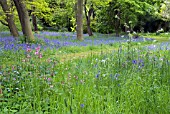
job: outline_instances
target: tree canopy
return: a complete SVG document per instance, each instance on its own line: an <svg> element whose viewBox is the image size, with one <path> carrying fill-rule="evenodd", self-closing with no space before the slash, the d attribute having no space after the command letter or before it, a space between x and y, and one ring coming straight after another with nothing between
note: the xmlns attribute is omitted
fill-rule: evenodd
<svg viewBox="0 0 170 114"><path fill-rule="evenodd" d="M139 32L155 32L161 28L167 31L169 30L169 26L168 26L170 18L170 0L84 0L83 5L85 9L83 11L83 30L85 34L89 29L91 32L110 33L116 33L118 36L120 32L134 31ZM76 17L77 14L76 9L76 0L26 0L24 3L26 6L28 13L30 17L30 21L34 21L33 26L37 25L37 29L42 30L42 29L46 30L65 31L71 31L75 32L77 24ZM19 27L19 17L17 13L17 9L12 1L6 0L9 6L9 10L13 13L14 21L16 24L18 29L21 30L21 27ZM5 13L1 6L0 11L0 22L4 25L8 26ZM90 13L90 10L93 6L93 13ZM90 16L87 18L88 14Z"/></svg>

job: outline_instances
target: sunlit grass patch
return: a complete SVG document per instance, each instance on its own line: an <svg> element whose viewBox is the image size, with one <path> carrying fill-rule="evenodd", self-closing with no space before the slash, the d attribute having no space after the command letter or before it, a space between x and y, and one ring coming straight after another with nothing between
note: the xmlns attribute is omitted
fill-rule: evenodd
<svg viewBox="0 0 170 114"><path fill-rule="evenodd" d="M140 34L140 36L142 36L146 38L152 38L160 42L170 41L170 34L168 33L161 33L158 35L157 35L154 33L147 33L143 34Z"/></svg>

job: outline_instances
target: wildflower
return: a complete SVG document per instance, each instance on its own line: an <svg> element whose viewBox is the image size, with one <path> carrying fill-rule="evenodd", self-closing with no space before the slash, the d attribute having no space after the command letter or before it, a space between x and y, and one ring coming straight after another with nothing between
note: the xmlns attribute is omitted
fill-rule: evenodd
<svg viewBox="0 0 170 114"><path fill-rule="evenodd" d="M31 57L28 53L27 58L31 58Z"/></svg>
<svg viewBox="0 0 170 114"><path fill-rule="evenodd" d="M22 62L26 62L25 58L24 60L23 58Z"/></svg>
<svg viewBox="0 0 170 114"><path fill-rule="evenodd" d="M53 61L49 58L48 60L47 58L47 62L50 63Z"/></svg>
<svg viewBox="0 0 170 114"><path fill-rule="evenodd" d="M137 64L137 60L132 60L133 65L134 64Z"/></svg>
<svg viewBox="0 0 170 114"><path fill-rule="evenodd" d="M31 52L31 48L27 47L26 51L29 52Z"/></svg>
<svg viewBox="0 0 170 114"><path fill-rule="evenodd" d="M19 90L19 88L14 88L17 90Z"/></svg>
<svg viewBox="0 0 170 114"><path fill-rule="evenodd" d="M101 62L105 64L106 62L106 60L101 60Z"/></svg>
<svg viewBox="0 0 170 114"><path fill-rule="evenodd" d="M50 88L53 88L55 86L51 85L50 84Z"/></svg>
<svg viewBox="0 0 170 114"><path fill-rule="evenodd" d="M35 55L38 55L40 53L37 51L36 50Z"/></svg>
<svg viewBox="0 0 170 114"><path fill-rule="evenodd" d="M99 72L96 76L96 78L99 78Z"/></svg>
<svg viewBox="0 0 170 114"><path fill-rule="evenodd" d="M100 72L99 70L96 76L96 78L99 78Z"/></svg>
<svg viewBox="0 0 170 114"><path fill-rule="evenodd" d="M51 81L51 78L46 79L49 81Z"/></svg>
<svg viewBox="0 0 170 114"><path fill-rule="evenodd" d="M139 60L139 66L142 67L144 66L144 61L143 60Z"/></svg>
<svg viewBox="0 0 170 114"><path fill-rule="evenodd" d="M119 79L117 78L121 75L117 73L116 73L114 77L117 81Z"/></svg>
<svg viewBox="0 0 170 114"><path fill-rule="evenodd" d="M101 75L104 77L107 75L105 74Z"/></svg>
<svg viewBox="0 0 170 114"><path fill-rule="evenodd" d="M16 69L15 68L15 66L12 66L12 70Z"/></svg>
<svg viewBox="0 0 170 114"><path fill-rule="evenodd" d="M122 35L121 38L124 38L124 35Z"/></svg>
<svg viewBox="0 0 170 114"><path fill-rule="evenodd" d="M40 50L40 45L34 49L36 49L36 52L39 52Z"/></svg>
<svg viewBox="0 0 170 114"><path fill-rule="evenodd" d="M163 61L164 58L161 58L158 60Z"/></svg>
<svg viewBox="0 0 170 114"><path fill-rule="evenodd" d="M80 80L81 83L84 84L84 80Z"/></svg>
<svg viewBox="0 0 170 114"><path fill-rule="evenodd" d="M42 58L42 53L40 53L39 56L39 58Z"/></svg>
<svg viewBox="0 0 170 114"><path fill-rule="evenodd" d="M84 108L85 105L83 104L79 105L82 107L80 108Z"/></svg>
<svg viewBox="0 0 170 114"><path fill-rule="evenodd" d="M75 79L78 80L78 76L74 76Z"/></svg>

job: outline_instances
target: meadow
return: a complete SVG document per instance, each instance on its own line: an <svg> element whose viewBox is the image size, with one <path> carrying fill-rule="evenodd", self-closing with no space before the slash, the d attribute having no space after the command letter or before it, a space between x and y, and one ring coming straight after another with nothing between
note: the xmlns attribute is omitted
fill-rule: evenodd
<svg viewBox="0 0 170 114"><path fill-rule="evenodd" d="M167 36L162 42L149 36L141 37L135 39L126 36L116 37L109 35L100 34L96 33L93 37L88 37L85 33L84 37L84 41L76 41L76 33L52 32L40 32L35 34L36 38L34 44L28 44L24 42L24 39L16 41L8 32L1 32L0 37L0 88L2 92L0 95L0 114L50 114L112 114L170 114L170 41Z"/></svg>

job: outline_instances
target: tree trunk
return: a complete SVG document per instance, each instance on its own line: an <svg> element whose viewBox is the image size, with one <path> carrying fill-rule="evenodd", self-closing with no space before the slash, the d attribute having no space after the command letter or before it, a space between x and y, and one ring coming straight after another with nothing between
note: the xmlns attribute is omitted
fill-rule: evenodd
<svg viewBox="0 0 170 114"><path fill-rule="evenodd" d="M79 40L83 40L83 0L77 0L77 30L76 28L77 32L77 39Z"/></svg>
<svg viewBox="0 0 170 114"><path fill-rule="evenodd" d="M119 36L120 28L120 11L117 11L116 16L117 14L117 18L115 20L115 28L116 36L118 37Z"/></svg>
<svg viewBox="0 0 170 114"><path fill-rule="evenodd" d="M38 30L37 23L37 19L35 14L31 14L32 16L32 24L34 28L34 32L37 32ZM32 6L32 10L31 13L35 11L35 6ZM34 0L30 0L32 1Z"/></svg>
<svg viewBox="0 0 170 114"><path fill-rule="evenodd" d="M89 10L87 15L87 11L87 7L86 9L87 0L85 0L84 4L84 8L86 19L87 23L86 21L87 25L87 31L89 35L89 36L93 36L93 35L90 25L91 22L90 17L92 12L91 11L91 7L90 10Z"/></svg>
<svg viewBox="0 0 170 114"><path fill-rule="evenodd" d="M22 29L23 34L25 37L26 41L30 42L33 41L34 41L34 36L32 32L31 25L29 19L29 17L28 12L24 3L24 0L13 0L17 10L18 14Z"/></svg>
<svg viewBox="0 0 170 114"><path fill-rule="evenodd" d="M6 15L6 20L8 24L8 27L13 37L17 38L19 35L16 25L15 25L12 12L10 12L10 9L7 3L7 0L0 0L0 5L1 3L2 8Z"/></svg>
<svg viewBox="0 0 170 114"><path fill-rule="evenodd" d="M77 30L77 19L78 21L77 16L77 2L75 2L74 6L75 4L74 9L75 13L75 17L76 21L75 19L76 23L75 21L76 27L76 32Z"/></svg>
<svg viewBox="0 0 170 114"><path fill-rule="evenodd" d="M36 16L33 14L32 15L32 23L34 28L34 32L37 32L38 31L37 22Z"/></svg>

